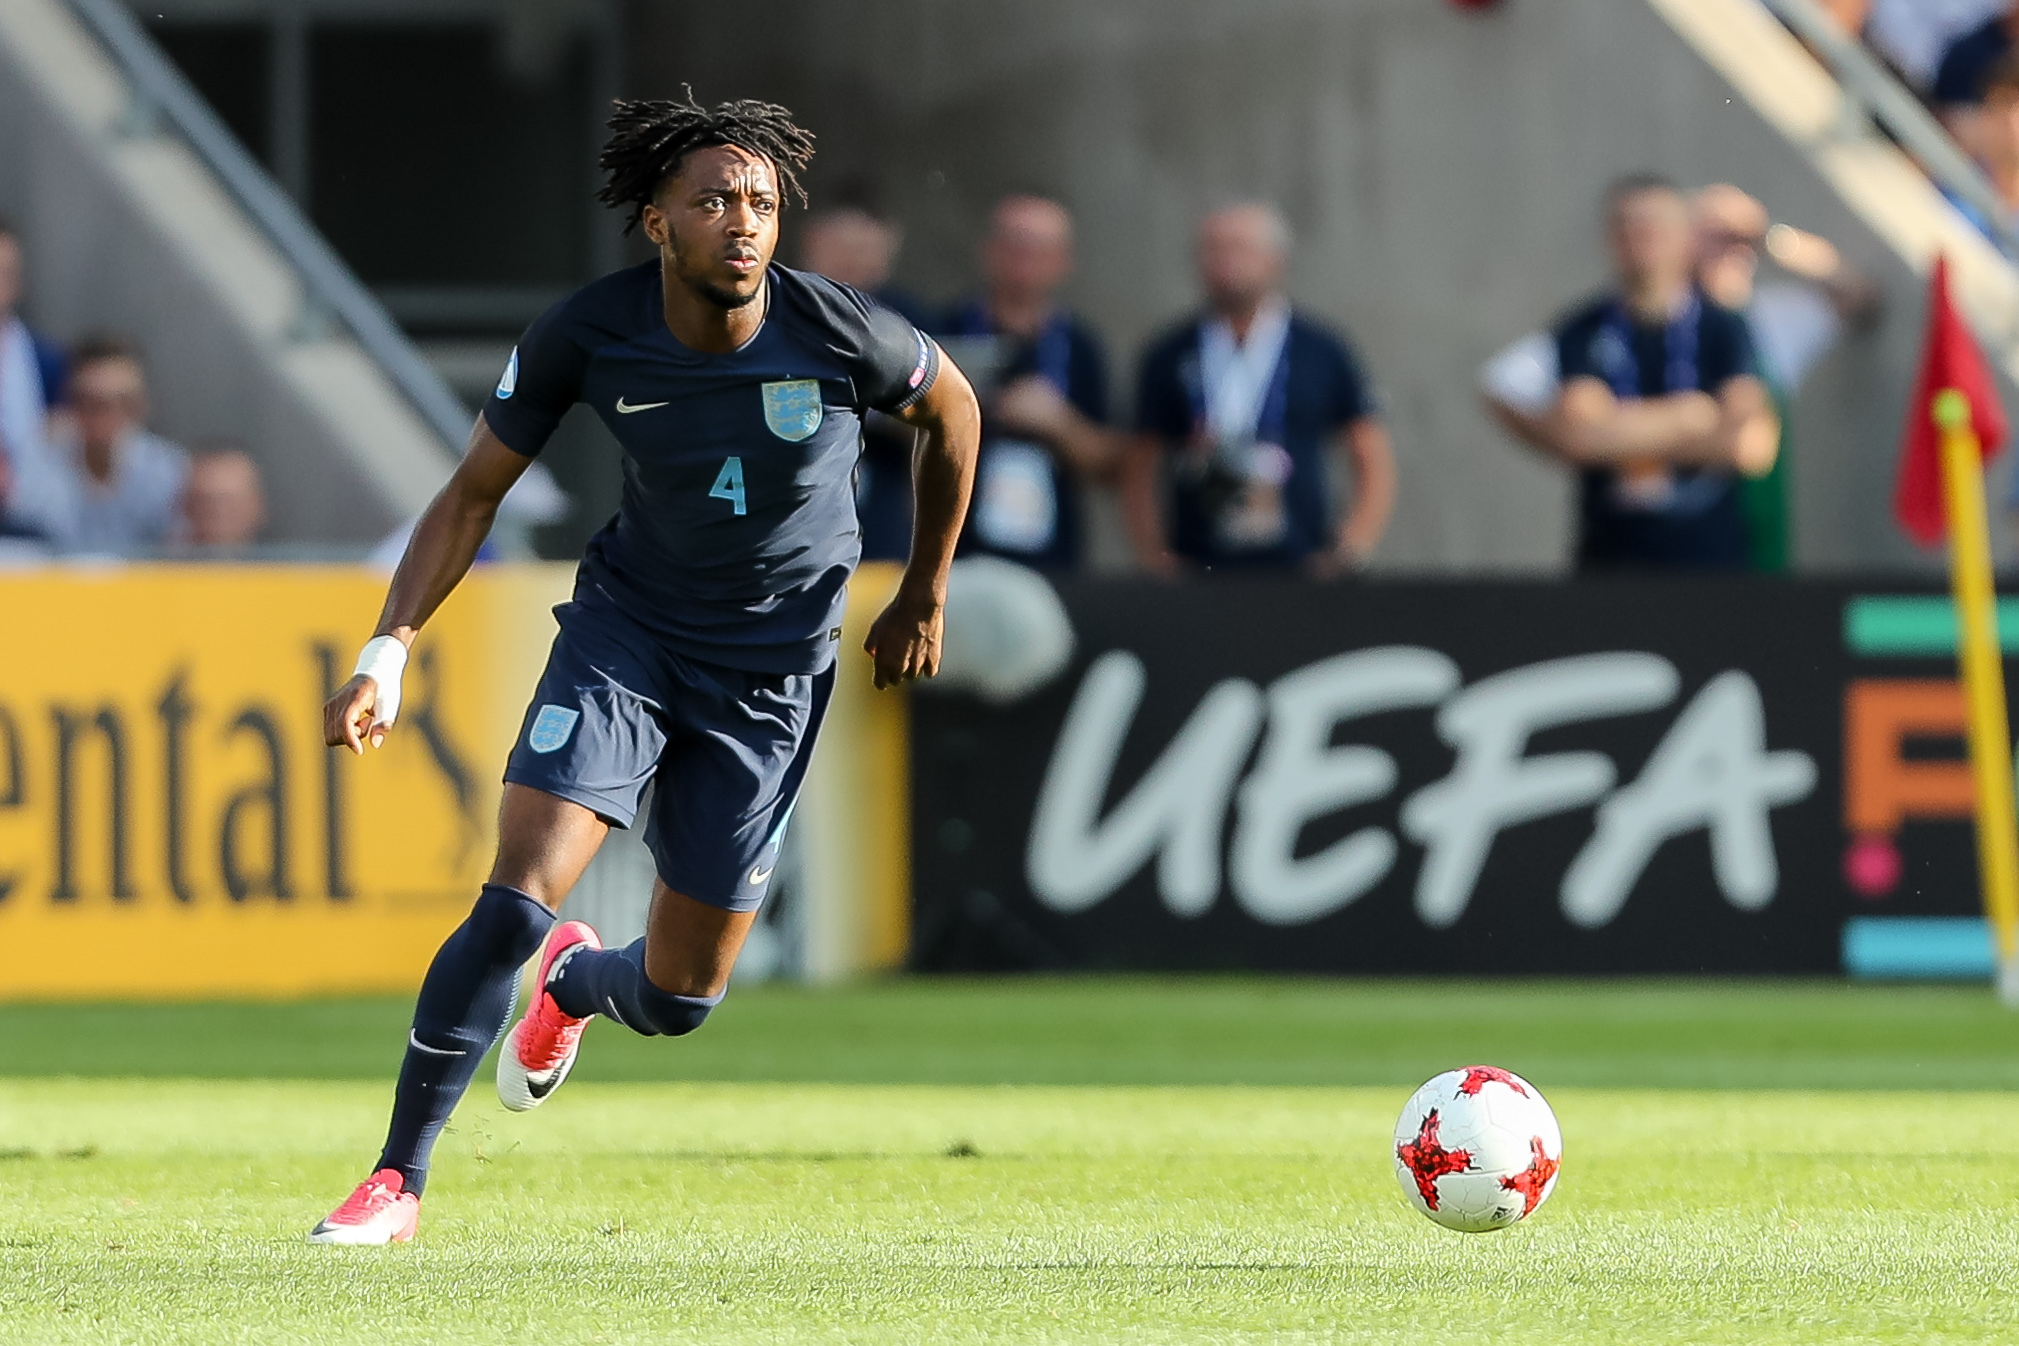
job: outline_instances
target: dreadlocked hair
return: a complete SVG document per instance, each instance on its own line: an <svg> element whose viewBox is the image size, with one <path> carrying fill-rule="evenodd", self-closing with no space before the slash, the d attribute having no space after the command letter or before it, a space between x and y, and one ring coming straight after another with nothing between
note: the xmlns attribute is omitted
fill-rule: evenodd
<svg viewBox="0 0 2019 1346"><path fill-rule="evenodd" d="M710 109L699 105L688 87L682 100L616 100L608 125L612 133L599 156L599 165L608 177L597 199L611 208L628 209L627 235L639 224L644 206L650 203L663 181L677 172L687 155L698 149L730 145L763 157L772 163L784 198L806 205L807 197L799 178L814 153L814 135L792 121L790 112L779 104L747 99L723 102Z"/></svg>

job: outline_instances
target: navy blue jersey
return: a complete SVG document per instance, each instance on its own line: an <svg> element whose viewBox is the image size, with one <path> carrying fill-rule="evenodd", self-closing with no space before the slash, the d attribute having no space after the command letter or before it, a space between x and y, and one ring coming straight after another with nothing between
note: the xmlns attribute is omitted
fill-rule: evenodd
<svg viewBox="0 0 2019 1346"><path fill-rule="evenodd" d="M483 415L495 435L516 453L535 455L574 402L591 405L624 449L624 486L619 513L589 542L578 576L577 601L614 603L633 621L689 657L743 670L779 674L818 672L833 660L847 584L860 556L853 482L866 411L900 412L926 394L938 372L938 349L906 320L844 284L774 265L768 270L767 313L757 335L733 353L702 353L682 345L664 323L661 265L655 260L592 282L555 306L528 327Z"/></svg>
<svg viewBox="0 0 2019 1346"><path fill-rule="evenodd" d="M1205 319L1191 319L1159 338L1143 356L1137 391L1137 428L1163 442L1172 471L1167 473L1172 551L1209 567L1286 567L1332 545L1335 508L1329 448L1340 428L1380 413L1379 402L1346 338L1293 311L1275 390L1266 404L1256 435L1276 450L1281 462L1272 478L1229 485L1212 474L1185 471L1205 436L1205 405L1200 348ZM1257 496L1274 496L1274 532L1245 539L1229 524L1241 518Z"/></svg>
<svg viewBox="0 0 2019 1346"><path fill-rule="evenodd" d="M1744 316L1698 297L1675 323L1650 325L1630 317L1618 299L1607 295L1571 312L1556 328L1561 378L1596 377L1623 399L1657 397L1676 392L1701 391L1716 396L1731 379L1757 375L1758 359ZM1747 537L1741 501L1731 472L1678 469L1667 474L1666 490L1656 494L1634 491L1613 471L1591 470L1582 475L1579 559L1583 566L1738 567L1746 563Z"/></svg>

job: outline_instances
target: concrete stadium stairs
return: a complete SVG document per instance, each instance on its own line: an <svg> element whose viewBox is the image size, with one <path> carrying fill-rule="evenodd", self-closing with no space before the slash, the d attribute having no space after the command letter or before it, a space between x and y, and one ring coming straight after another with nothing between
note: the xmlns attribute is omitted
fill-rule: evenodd
<svg viewBox="0 0 2019 1346"><path fill-rule="evenodd" d="M300 277L196 155L180 141L133 116L134 97L120 68L60 0L5 0L0 5L0 211L17 221L29 256L29 315L58 339L105 327L135 335L145 350L158 429L185 441L218 433L245 440L263 461L273 536L290 543L370 543L419 511L450 472L462 445L447 444L356 342L312 321Z"/></svg>

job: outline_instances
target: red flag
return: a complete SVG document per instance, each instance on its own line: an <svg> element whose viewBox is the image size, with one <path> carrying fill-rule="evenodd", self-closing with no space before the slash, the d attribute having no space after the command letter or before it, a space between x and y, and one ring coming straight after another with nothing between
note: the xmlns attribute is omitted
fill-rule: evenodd
<svg viewBox="0 0 2019 1346"><path fill-rule="evenodd" d="M1921 364L1910 403L1894 495L1894 514L1903 530L1923 546L1941 542L1947 533L1941 465L1940 432L1932 417L1933 400L1940 391L1952 388L1963 392L1970 404L1984 462L1988 464L2003 448L2009 428L1997 394L1995 381L1969 328L1954 308L1949 289L1946 257L1938 256L1930 281L1929 315Z"/></svg>

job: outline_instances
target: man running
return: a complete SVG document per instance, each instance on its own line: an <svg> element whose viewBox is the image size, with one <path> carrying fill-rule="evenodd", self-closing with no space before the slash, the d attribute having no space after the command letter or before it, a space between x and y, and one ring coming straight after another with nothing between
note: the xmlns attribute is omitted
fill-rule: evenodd
<svg viewBox="0 0 2019 1346"><path fill-rule="evenodd" d="M658 248L657 259L588 284L531 324L479 418L465 459L417 525L354 675L325 706L326 742L362 753L395 724L402 671L415 636L467 571L502 499L574 402L590 404L624 446L625 484L620 512L587 546L572 601L555 610L561 629L506 768L496 863L470 915L436 954L419 993L384 1149L370 1177L308 1235L313 1242L375 1245L412 1239L434 1141L511 1015L521 966L546 941L527 1009L499 1054L498 1091L507 1108L537 1107L569 1073L586 1019L601 1013L643 1035L691 1033L718 1003L768 885L832 686L847 583L860 554L852 484L865 412L876 409L920 428L912 550L898 592L865 641L879 689L937 672L949 565L967 505L979 440L979 410L967 381L913 325L846 286L772 264L781 215L811 157L813 137L776 105L742 99L706 109L689 100L619 102L600 162L608 178L600 195ZM587 924L553 917L612 826L629 827L646 784L656 784L645 834L657 871L646 937L607 951Z"/></svg>

